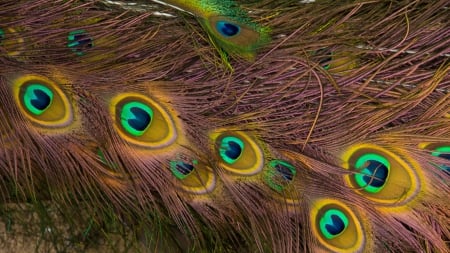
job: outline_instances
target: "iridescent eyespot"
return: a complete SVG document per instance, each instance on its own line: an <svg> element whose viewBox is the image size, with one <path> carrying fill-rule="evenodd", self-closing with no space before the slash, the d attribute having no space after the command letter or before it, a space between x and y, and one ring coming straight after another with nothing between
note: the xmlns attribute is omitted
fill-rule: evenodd
<svg viewBox="0 0 450 253"><path fill-rule="evenodd" d="M211 169L203 163L196 160L189 162L185 160L171 160L170 163L170 169L173 175L177 178L181 188L187 192L194 194L205 194L212 191L214 189L216 181L215 180L215 176Z"/></svg>
<svg viewBox="0 0 450 253"><path fill-rule="evenodd" d="M150 126L152 122L153 116L153 110L147 105L143 103L134 101L130 102L124 104L122 108L121 115L121 124L124 129L129 133L134 136L142 136Z"/></svg>
<svg viewBox="0 0 450 253"><path fill-rule="evenodd" d="M378 192L382 190L385 184L388 179L390 168L390 164L387 159L382 156L375 154L369 154L371 153L360 156L357 160L355 164L355 168L360 172L354 175L354 179L359 187L370 193L374 193Z"/></svg>
<svg viewBox="0 0 450 253"><path fill-rule="evenodd" d="M359 193L374 201L386 204L400 204L400 202L408 202L420 191L421 183L419 175L420 167L413 159L404 155L400 156L402 150L398 150L394 153L382 147L370 144L357 144L350 147L342 156L343 164L344 168L351 171L345 178L346 182Z"/></svg>
<svg viewBox="0 0 450 253"><path fill-rule="evenodd" d="M247 22L240 22L230 19L229 16L210 16L206 19L200 19L200 23L204 26L209 33L210 36L214 41L215 46L219 47L229 54L236 54L249 60L253 59L258 49L269 41L270 37L268 33L268 29L260 27L255 23Z"/></svg>
<svg viewBox="0 0 450 253"><path fill-rule="evenodd" d="M33 122L39 125L51 128L68 126L73 120L73 111L72 106L66 95L61 89L57 83L45 77L36 75L24 75L13 81L13 90L19 107L25 116Z"/></svg>
<svg viewBox="0 0 450 253"><path fill-rule="evenodd" d="M365 239L361 223L353 211L343 203L337 200L329 199L323 199L315 202L313 204L311 212L311 220L313 232L323 245L334 252L358 252L365 247Z"/></svg>
<svg viewBox="0 0 450 253"><path fill-rule="evenodd" d="M22 97L24 105L27 110L36 115L40 115L46 111L50 106L53 100L54 95L52 91L45 86L41 84L37 83L32 84L28 85L24 88L25 90Z"/></svg>
<svg viewBox="0 0 450 253"><path fill-rule="evenodd" d="M344 232L348 226L349 221L347 216L341 211L337 209L328 209L321 215L319 223L320 230L322 234L326 239L330 239L334 238L338 236Z"/></svg>
<svg viewBox="0 0 450 253"><path fill-rule="evenodd" d="M75 53L80 56L84 55L86 50L91 48L94 46L93 39L83 30L74 30L76 31L71 31L68 36L68 42L67 46Z"/></svg>
<svg viewBox="0 0 450 253"><path fill-rule="evenodd" d="M175 126L171 116L157 102L143 95L132 93L128 93L124 94L121 94L112 99L110 108L115 122L116 128L121 136L123 138L129 142L141 146L151 148L158 148L167 146L173 143L177 136Z"/></svg>
<svg viewBox="0 0 450 253"><path fill-rule="evenodd" d="M273 160L269 162L268 167L265 178L266 183L274 190L278 192L282 192L287 186L291 184L295 177L297 172L294 166L286 161L280 160Z"/></svg>
<svg viewBox="0 0 450 253"><path fill-rule="evenodd" d="M194 164L197 164L197 162L195 161L191 163L187 163L182 161L171 161L170 164L170 168L172 172L178 179L182 180L189 176L194 170Z"/></svg>
<svg viewBox="0 0 450 253"><path fill-rule="evenodd" d="M264 163L264 159L262 151L258 144L249 136L242 132L237 131L237 132L226 131L221 133L215 133L211 135L214 142L216 151L221 163L222 167L231 172L242 175L252 175L261 171Z"/></svg>
<svg viewBox="0 0 450 253"><path fill-rule="evenodd" d="M241 156L244 148L244 142L240 139L236 137L232 136L225 136L221 141L219 151L221 158L228 164L232 164L236 162Z"/></svg>
<svg viewBox="0 0 450 253"><path fill-rule="evenodd" d="M216 26L217 32L218 30L220 34L226 37L232 37L240 33L240 27L237 25L227 21L218 21L216 22Z"/></svg>

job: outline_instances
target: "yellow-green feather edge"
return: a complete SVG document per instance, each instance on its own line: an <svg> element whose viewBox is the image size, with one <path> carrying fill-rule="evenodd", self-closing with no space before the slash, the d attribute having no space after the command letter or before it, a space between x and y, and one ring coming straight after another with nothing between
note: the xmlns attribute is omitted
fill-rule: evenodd
<svg viewBox="0 0 450 253"><path fill-rule="evenodd" d="M160 1L187 11L197 16L200 23L208 33L214 44L215 44L229 54L238 55L249 60L253 60L256 54L256 51L270 41L269 28L261 26L250 19L245 11L240 8L234 1L226 0L203 0L191 1L169 0ZM218 18L229 21L239 25L243 31L240 38L226 39L219 35L210 22Z"/></svg>

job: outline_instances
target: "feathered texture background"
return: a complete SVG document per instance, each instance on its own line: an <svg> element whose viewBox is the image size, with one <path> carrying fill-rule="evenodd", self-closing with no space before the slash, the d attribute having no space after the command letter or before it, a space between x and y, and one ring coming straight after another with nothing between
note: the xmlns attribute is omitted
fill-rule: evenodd
<svg viewBox="0 0 450 253"><path fill-rule="evenodd" d="M105 251L98 248L100 241L109 242L107 251L183 252L448 252L450 233L449 169L450 165L450 13L448 1L365 1L237 1L161 1L180 7L189 13L148 1L85 1L3 0L0 5L0 200L7 241L29 230L39 252ZM13 243L7 251L21 251ZM216 34L223 27L227 37ZM117 239L124 243L120 248L116 244Z"/></svg>

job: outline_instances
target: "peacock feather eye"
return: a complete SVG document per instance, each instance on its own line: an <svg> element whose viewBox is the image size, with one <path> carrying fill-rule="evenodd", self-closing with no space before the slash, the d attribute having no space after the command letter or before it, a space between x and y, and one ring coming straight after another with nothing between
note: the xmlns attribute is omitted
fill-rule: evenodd
<svg viewBox="0 0 450 253"><path fill-rule="evenodd" d="M420 167L416 161L409 157L400 150L398 150L394 153L382 147L371 144L355 144L347 149L342 156L343 163L342 167L352 172L344 178L348 185L355 189L359 193L376 202L393 205L400 205L409 201L420 192L421 182L419 175Z"/></svg>
<svg viewBox="0 0 450 253"><path fill-rule="evenodd" d="M314 202L310 213L313 234L315 235L324 246L334 252L358 252L365 247L365 239L361 223L353 211L346 205L340 201L332 199L321 199Z"/></svg>
<svg viewBox="0 0 450 253"><path fill-rule="evenodd" d="M203 27L208 33L209 37L213 40L214 46L220 48L228 54L237 54L252 61L258 49L270 40L269 29L260 26L249 18L247 11L240 8L232 1L228 0L200 1L189 1L171 0L169 1L155 1L172 7L186 11L196 16Z"/></svg>
<svg viewBox="0 0 450 253"><path fill-rule="evenodd" d="M248 135L239 131L235 132L229 131L225 131L221 133L219 132L211 134L212 139L214 142L216 151L221 163L222 167L231 172L241 175L253 175L261 171L264 163L264 159L262 151L258 144Z"/></svg>
<svg viewBox="0 0 450 253"><path fill-rule="evenodd" d="M183 161L171 161L170 164L170 168L175 177L181 180L185 179L187 177L193 172L195 167L194 166L197 162L198 161L194 161L191 163L187 163Z"/></svg>
<svg viewBox="0 0 450 253"><path fill-rule="evenodd" d="M359 169L359 173L355 174L354 178L358 186L370 193L376 193L382 190L385 184L388 179L390 167L388 160L381 156L376 154L366 154L358 158L355 164L355 168Z"/></svg>
<svg viewBox="0 0 450 253"><path fill-rule="evenodd" d="M73 109L65 93L60 88L58 84L51 80L45 77L37 75L24 75L13 81L13 90L18 106L25 116L33 122L44 127L65 127L73 121Z"/></svg>
<svg viewBox="0 0 450 253"><path fill-rule="evenodd" d="M94 46L93 39L83 30L74 30L76 31L71 31L68 36L68 42L67 46L75 53L79 56L81 56L85 54L85 50L88 49L92 48Z"/></svg>
<svg viewBox="0 0 450 253"><path fill-rule="evenodd" d="M189 193L194 194L205 194L212 191L215 187L216 179L215 181L215 176L210 168L203 163L196 160L189 161L184 159L180 160L174 160L170 161L170 169L173 175L179 180L180 186L183 190Z"/></svg>
<svg viewBox="0 0 450 253"><path fill-rule="evenodd" d="M50 106L53 100L54 93L48 88L44 85L37 83L32 84L28 85L24 88L25 90L23 93L22 99L26 109L33 114L40 115L46 111Z"/></svg>
<svg viewBox="0 0 450 253"><path fill-rule="evenodd" d="M150 126L153 118L153 111L150 107L143 103L139 102L132 101L124 104L121 113L121 123L123 128L129 133L134 136L142 136L145 132Z"/></svg>
<svg viewBox="0 0 450 253"><path fill-rule="evenodd" d="M295 167L291 164L283 160L273 160L269 162L268 169L266 173L265 180L269 187L278 192L282 192L288 185L290 185L297 173Z"/></svg>
<svg viewBox="0 0 450 253"><path fill-rule="evenodd" d="M111 113L113 117L117 131L122 138L133 144L149 148L159 148L167 146L173 143L178 135L171 115L158 103L152 99L143 95L135 93L125 93L118 95L112 99L110 106Z"/></svg>
<svg viewBox="0 0 450 253"><path fill-rule="evenodd" d="M226 21L217 21L216 24L216 28L219 33L225 37L232 37L238 35L240 31L240 29L239 25Z"/></svg>
<svg viewBox="0 0 450 253"><path fill-rule="evenodd" d="M320 218L319 225L320 231L322 234L326 239L330 239L334 238L338 236L344 232L348 226L349 221L347 216L341 211L337 209L329 209L324 212Z"/></svg>
<svg viewBox="0 0 450 253"><path fill-rule="evenodd" d="M270 37L268 34L268 29L262 28L257 25L247 20L245 21L235 17L231 18L227 16L216 15L212 15L204 19L199 20L203 27L208 31L210 36L214 41L215 44L229 54L237 54L250 60L254 58L257 49L258 49L269 41Z"/></svg>
<svg viewBox="0 0 450 253"><path fill-rule="evenodd" d="M230 136L225 136L221 141L220 146L219 153L223 161L224 161L228 164L232 164L236 162L241 156L244 149L244 142L240 139L238 137Z"/></svg>

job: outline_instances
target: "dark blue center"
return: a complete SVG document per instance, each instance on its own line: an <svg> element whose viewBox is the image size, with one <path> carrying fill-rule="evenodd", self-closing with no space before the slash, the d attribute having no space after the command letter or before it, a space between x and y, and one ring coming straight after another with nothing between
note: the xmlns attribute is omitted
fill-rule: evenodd
<svg viewBox="0 0 450 253"><path fill-rule="evenodd" d="M222 21L218 21L216 25L217 30L223 35L227 37L231 37L237 35L240 31L240 27L234 24L228 22Z"/></svg>
<svg viewBox="0 0 450 253"><path fill-rule="evenodd" d="M241 155L242 149L240 145L236 142L232 141L228 141L228 148L225 152L225 155L231 159L235 160Z"/></svg>
<svg viewBox="0 0 450 253"><path fill-rule="evenodd" d="M292 171L288 168L285 166L281 164L276 164L275 167L276 171L279 172L279 173L283 178L284 179L288 181L292 181L293 177L294 176Z"/></svg>
<svg viewBox="0 0 450 253"><path fill-rule="evenodd" d="M69 40L68 47L74 52L78 55L80 56L84 54L83 49L88 49L93 47L93 39L83 30L76 30L78 31L73 31L69 33L68 42Z"/></svg>
<svg viewBox="0 0 450 253"><path fill-rule="evenodd" d="M78 46L82 47L84 46L88 48L91 48L92 46L92 39L87 36L88 35L82 34L76 34L78 35L74 35L74 41L78 42Z"/></svg>
<svg viewBox="0 0 450 253"><path fill-rule="evenodd" d="M363 176L363 180L369 185L375 187L381 187L384 185L388 175L389 170L388 169L383 163L373 160L368 160L369 164L364 171L366 172L370 172L371 175L365 175Z"/></svg>
<svg viewBox="0 0 450 253"><path fill-rule="evenodd" d="M337 215L332 214L331 217L332 224L326 224L325 227L328 232L332 235L337 235L341 233L345 228L345 224L343 220Z"/></svg>
<svg viewBox="0 0 450 253"><path fill-rule="evenodd" d="M186 175L190 174L194 169L194 166L191 164L186 163L182 162L177 162L176 167L176 168L181 174Z"/></svg>
<svg viewBox="0 0 450 253"><path fill-rule="evenodd" d="M37 89L34 89L33 92L35 96L35 98L31 99L30 103L37 109L40 110L44 110L49 106L51 101L51 97L45 92L41 90Z"/></svg>
<svg viewBox="0 0 450 253"><path fill-rule="evenodd" d="M450 160L450 153L442 153L438 155L440 157L445 159ZM444 166L446 165L442 166L442 169L445 170L446 173L450 174L450 166Z"/></svg>
<svg viewBox="0 0 450 253"><path fill-rule="evenodd" d="M450 153L440 153L438 156L445 159L450 160Z"/></svg>
<svg viewBox="0 0 450 253"><path fill-rule="evenodd" d="M128 124L136 130L140 131L144 131L147 128L151 121L151 116L149 113L142 109L137 107L133 107L129 110L133 113L134 117L133 119L128 119Z"/></svg>

